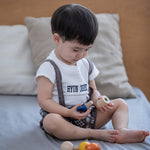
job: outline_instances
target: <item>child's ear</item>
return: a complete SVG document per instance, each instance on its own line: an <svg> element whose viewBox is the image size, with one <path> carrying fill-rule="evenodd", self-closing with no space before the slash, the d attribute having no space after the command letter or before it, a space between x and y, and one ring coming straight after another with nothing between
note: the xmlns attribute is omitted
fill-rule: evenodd
<svg viewBox="0 0 150 150"><path fill-rule="evenodd" d="M58 45L60 43L61 39L62 38L58 35L60 34L54 33L53 35L53 39L56 45Z"/></svg>

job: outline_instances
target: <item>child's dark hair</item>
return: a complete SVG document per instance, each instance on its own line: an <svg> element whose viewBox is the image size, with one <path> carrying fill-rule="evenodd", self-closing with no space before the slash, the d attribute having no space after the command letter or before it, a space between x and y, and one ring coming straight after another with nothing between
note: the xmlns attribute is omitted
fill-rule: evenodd
<svg viewBox="0 0 150 150"><path fill-rule="evenodd" d="M69 4L71 5L66 5L62 6L55 11L52 17L51 22L52 33L58 33L64 41L66 40L70 41L72 40L76 40L81 44L86 45L93 44L94 41L97 35L98 29L98 25L97 20L94 14L88 9L80 5L76 4Z"/></svg>

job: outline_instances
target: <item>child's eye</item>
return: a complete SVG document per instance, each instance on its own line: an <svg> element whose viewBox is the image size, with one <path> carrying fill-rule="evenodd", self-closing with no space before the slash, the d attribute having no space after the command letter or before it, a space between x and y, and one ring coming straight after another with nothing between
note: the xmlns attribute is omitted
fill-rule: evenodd
<svg viewBox="0 0 150 150"><path fill-rule="evenodd" d="M80 50L74 49L73 50L74 52L78 52Z"/></svg>

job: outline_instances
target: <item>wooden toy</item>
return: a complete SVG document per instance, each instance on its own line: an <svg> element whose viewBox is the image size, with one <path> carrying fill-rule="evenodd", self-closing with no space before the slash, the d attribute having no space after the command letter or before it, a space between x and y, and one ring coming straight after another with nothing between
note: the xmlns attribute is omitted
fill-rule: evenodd
<svg viewBox="0 0 150 150"><path fill-rule="evenodd" d="M80 143L79 146L80 147L74 147L72 143L70 141L66 141L62 143L61 146L61 150L101 150L100 145L97 143L93 143L85 142L85 141Z"/></svg>
<svg viewBox="0 0 150 150"><path fill-rule="evenodd" d="M68 141L66 141L62 143L61 146L61 150L78 150L78 147L74 147L72 143Z"/></svg>
<svg viewBox="0 0 150 150"><path fill-rule="evenodd" d="M87 150L101 150L100 145L97 143L90 143L86 145L85 148Z"/></svg>
<svg viewBox="0 0 150 150"><path fill-rule="evenodd" d="M93 101L91 99L89 102L85 104L85 103L80 106L77 107L77 111L82 112L86 112L88 108L92 105L93 105Z"/></svg>
<svg viewBox="0 0 150 150"><path fill-rule="evenodd" d="M101 107L108 104L110 101L110 100L107 96L103 96L98 100L96 105L99 107Z"/></svg>
<svg viewBox="0 0 150 150"><path fill-rule="evenodd" d="M86 145L90 143L88 142L81 142L79 145L79 150L86 150Z"/></svg>

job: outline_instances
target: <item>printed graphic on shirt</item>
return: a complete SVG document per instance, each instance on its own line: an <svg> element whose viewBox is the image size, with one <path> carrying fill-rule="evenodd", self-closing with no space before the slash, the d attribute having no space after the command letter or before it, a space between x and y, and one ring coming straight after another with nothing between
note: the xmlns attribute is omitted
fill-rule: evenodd
<svg viewBox="0 0 150 150"><path fill-rule="evenodd" d="M75 93L84 92L88 90L87 88L87 84L84 84L80 85L68 85L67 88L67 92L70 93Z"/></svg>

